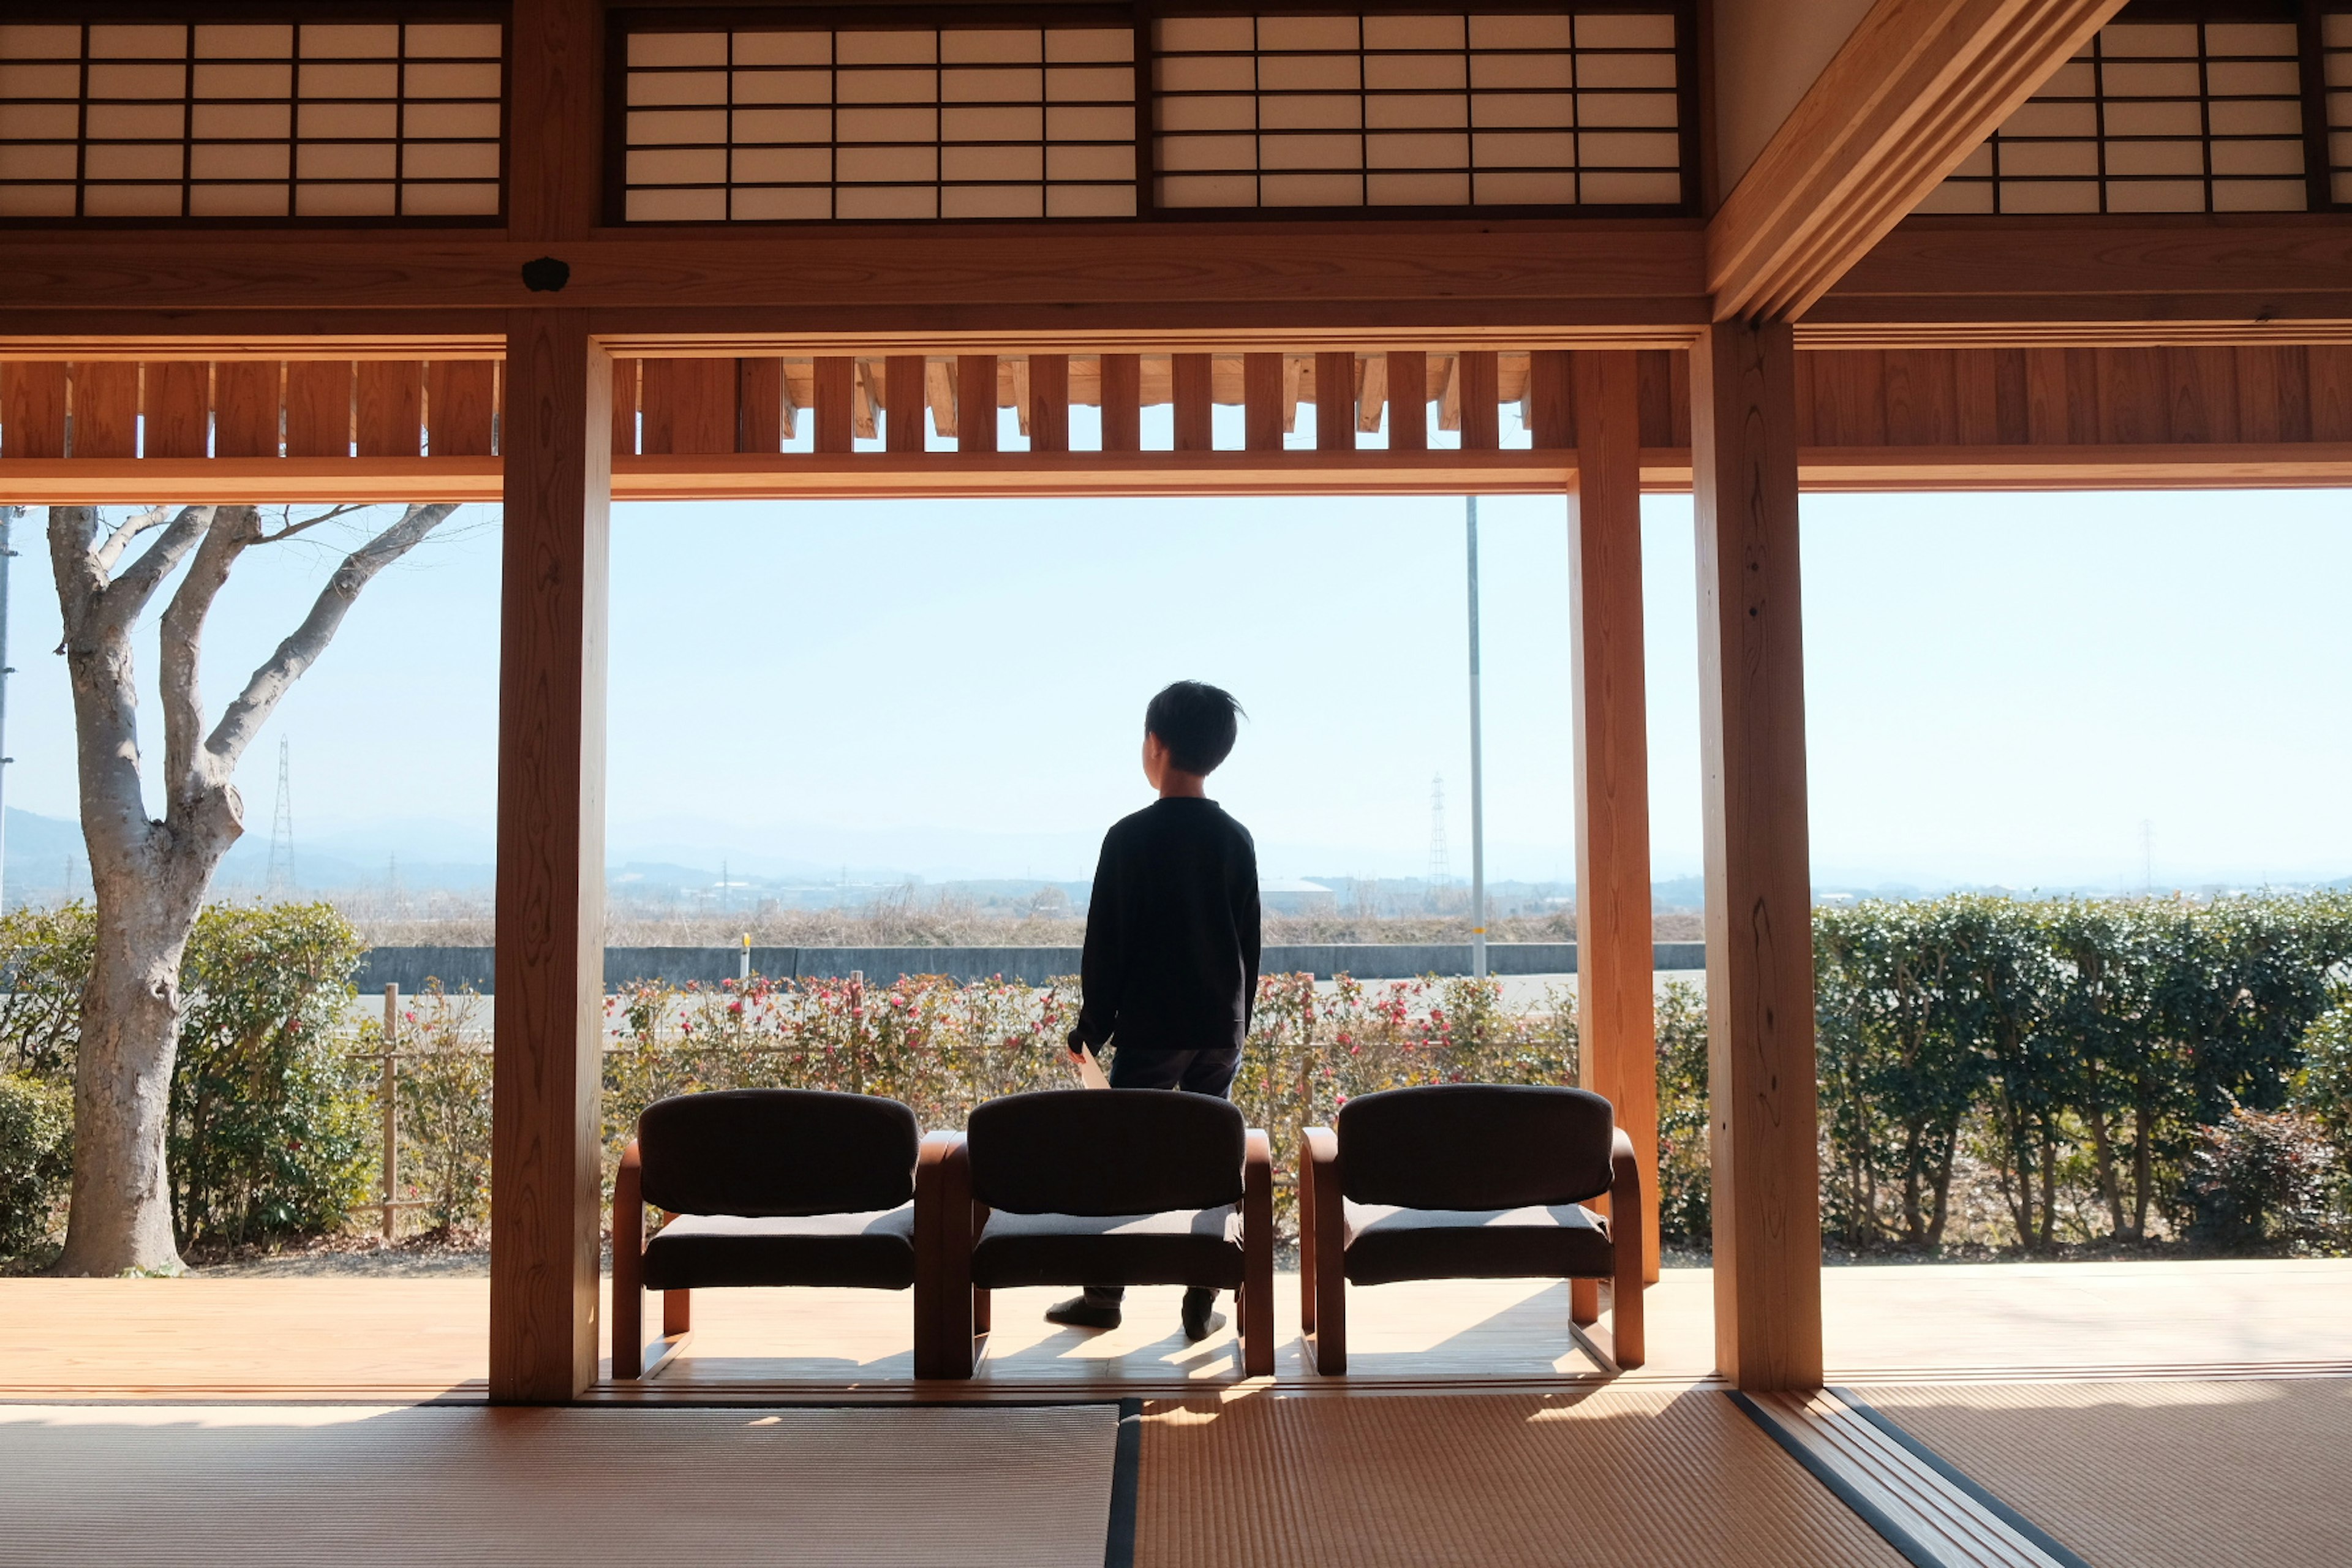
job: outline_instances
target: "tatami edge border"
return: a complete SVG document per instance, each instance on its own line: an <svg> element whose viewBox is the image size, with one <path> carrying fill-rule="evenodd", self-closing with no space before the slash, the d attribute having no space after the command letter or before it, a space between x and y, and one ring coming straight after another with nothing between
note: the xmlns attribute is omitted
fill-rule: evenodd
<svg viewBox="0 0 2352 1568"><path fill-rule="evenodd" d="M1139 1524L1140 1454L1144 1402L1141 1398L1122 1398L1118 1404L1118 1419L1104 1559L1105 1568L1134 1568Z"/></svg>
<svg viewBox="0 0 2352 1568"><path fill-rule="evenodd" d="M1846 1406L2006 1525L2065 1568L2092 1568L2091 1564L1989 1489L1846 1386L1833 1385L1828 1391Z"/></svg>
<svg viewBox="0 0 2352 1568"><path fill-rule="evenodd" d="M1782 1449L1916 1568L1949 1568L1947 1564L1817 1454L1811 1451L1748 1394L1737 1389L1726 1389L1726 1396Z"/></svg>

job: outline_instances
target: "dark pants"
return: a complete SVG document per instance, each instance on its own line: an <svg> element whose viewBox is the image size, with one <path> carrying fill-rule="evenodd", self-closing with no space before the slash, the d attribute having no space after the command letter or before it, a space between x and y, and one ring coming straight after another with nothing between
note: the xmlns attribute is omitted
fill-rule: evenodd
<svg viewBox="0 0 2352 1568"><path fill-rule="evenodd" d="M1115 1047L1108 1077L1110 1087L1123 1089L1167 1089L1225 1098L1241 1065L1241 1047L1185 1050ZM1123 1300L1124 1286L1087 1286L1085 1294L1091 1300L1108 1304ZM1206 1288L1192 1288L1187 1294L1213 1299L1217 1292Z"/></svg>

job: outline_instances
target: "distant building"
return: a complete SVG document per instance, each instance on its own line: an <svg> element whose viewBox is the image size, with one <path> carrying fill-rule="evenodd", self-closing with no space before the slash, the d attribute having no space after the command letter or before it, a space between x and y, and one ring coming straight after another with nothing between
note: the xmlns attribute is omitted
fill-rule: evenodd
<svg viewBox="0 0 2352 1568"><path fill-rule="evenodd" d="M1261 879L1259 889L1262 910L1266 913L1285 915L1308 915L1337 914L1339 896L1331 887L1309 879Z"/></svg>

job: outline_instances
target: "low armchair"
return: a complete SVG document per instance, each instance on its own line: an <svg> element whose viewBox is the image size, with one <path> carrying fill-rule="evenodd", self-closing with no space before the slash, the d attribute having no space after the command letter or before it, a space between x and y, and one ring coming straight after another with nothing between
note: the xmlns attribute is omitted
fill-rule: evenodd
<svg viewBox="0 0 2352 1568"><path fill-rule="evenodd" d="M751 1089L666 1098L646 1108L620 1163L614 1188L612 1361L615 1380L646 1375L643 1291L664 1291L664 1356L675 1352L691 1328L691 1290L720 1287L826 1286L908 1290L917 1280L918 1252L913 1199L919 1132L914 1111L896 1100L856 1094ZM649 1240L645 1234L645 1209L649 1204L672 1216Z"/></svg>
<svg viewBox="0 0 2352 1568"><path fill-rule="evenodd" d="M1643 1362L1642 1182L1631 1141L1616 1128L1609 1101L1588 1091L1562 1088L1458 1084L1386 1090L1352 1099L1340 1109L1336 1127L1305 1129L1299 1194L1303 1322L1318 1372L1339 1375L1347 1366L1346 1287L1419 1279L1497 1278L1559 1279L1571 1282L1571 1320L1580 1327L1598 1325L1600 1280L1609 1282L1611 1321L1603 1347L1621 1369ZM1606 1215L1584 1205L1606 1194Z"/></svg>
<svg viewBox="0 0 2352 1568"><path fill-rule="evenodd" d="M985 1328L989 1290L1031 1285L1179 1285L1235 1289L1244 1376L1270 1375L1274 1370L1272 1175L1269 1144L1228 1101L1195 1094L1146 1089L1072 1089L1016 1094L987 1101L971 1111L966 1135L934 1162L926 1150L924 1174L940 1216L936 1331L923 1338L940 1358L925 1375L968 1378L972 1373L975 1327Z"/></svg>

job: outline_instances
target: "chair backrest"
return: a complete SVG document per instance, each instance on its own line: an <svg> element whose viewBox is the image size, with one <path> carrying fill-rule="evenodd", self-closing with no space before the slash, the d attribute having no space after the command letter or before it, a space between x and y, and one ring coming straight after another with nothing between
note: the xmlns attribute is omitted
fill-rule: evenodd
<svg viewBox="0 0 2352 1568"><path fill-rule="evenodd" d="M1608 1191L1612 1183L1613 1110L1603 1097L1581 1089L1533 1086L1454 1084L1391 1089L1353 1098L1341 1108L1337 1121L1343 1189L1353 1201L1433 1209L1481 1210L1578 1202Z"/></svg>
<svg viewBox="0 0 2352 1568"><path fill-rule="evenodd" d="M671 1212L762 1217L869 1211L895 1207L911 1199L920 1131L914 1111L897 1100L856 1094L784 1089L746 1089L699 1093L660 1100L646 1109L637 1124L645 1201Z"/></svg>
<svg viewBox="0 0 2352 1568"><path fill-rule="evenodd" d="M1246 1131L1241 1112L1226 1100L1186 1092L1157 1089L1071 1089L1021 1093L990 1100L973 1109L968 1122L967 1139L974 1197L991 1207L1021 1214L1126 1215L1205 1208L1240 1201Z"/></svg>

